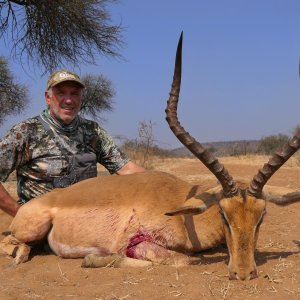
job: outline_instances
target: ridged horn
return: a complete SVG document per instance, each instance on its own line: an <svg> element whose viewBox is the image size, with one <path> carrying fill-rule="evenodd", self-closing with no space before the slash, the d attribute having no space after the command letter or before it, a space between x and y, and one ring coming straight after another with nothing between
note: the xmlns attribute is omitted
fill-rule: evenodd
<svg viewBox="0 0 300 300"><path fill-rule="evenodd" d="M174 73L173 78L169 99L167 103L166 114L166 119L168 123L170 128L181 143L199 159L216 177L222 185L224 196L231 197L237 194L238 190L236 184L233 179L225 168L212 153L211 153L197 141L183 128L178 120L177 113L177 109L179 98L181 80L182 58L182 47L183 33L181 33L177 48L176 56Z"/></svg>
<svg viewBox="0 0 300 300"><path fill-rule="evenodd" d="M300 148L300 128L295 134L292 139L289 140L282 148L282 149L278 151L269 159L268 163L264 164L263 168L259 170L259 172L255 175L250 184L248 191L249 194L256 197L261 197L263 188L266 183L277 170Z"/></svg>

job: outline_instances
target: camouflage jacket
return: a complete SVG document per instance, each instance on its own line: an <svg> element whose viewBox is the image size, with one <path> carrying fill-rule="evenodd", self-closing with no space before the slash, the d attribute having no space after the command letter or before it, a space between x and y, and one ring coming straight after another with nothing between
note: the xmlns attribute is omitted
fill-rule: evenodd
<svg viewBox="0 0 300 300"><path fill-rule="evenodd" d="M63 187L89 177L96 176L96 171L77 179L75 175L64 185L54 184L57 178L59 182L69 177L69 173L74 173L74 161L80 160L82 156L87 154L89 159L94 154L95 160L92 167L96 170L96 161L104 166L111 174L117 171L128 162L127 156L121 152L108 134L95 122L79 117L79 124L74 134L66 134L47 129L39 117L35 117L26 120L14 126L4 138L0 142L0 181L5 181L8 177L10 173L16 170L17 174L19 203L23 203L33 198L48 192L56 187ZM88 160L88 165L92 162Z"/></svg>

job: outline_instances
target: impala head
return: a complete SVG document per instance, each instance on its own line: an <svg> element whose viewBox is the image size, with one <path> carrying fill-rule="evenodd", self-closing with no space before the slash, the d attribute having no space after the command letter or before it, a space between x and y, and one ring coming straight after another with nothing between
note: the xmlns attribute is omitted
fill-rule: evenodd
<svg viewBox="0 0 300 300"><path fill-rule="evenodd" d="M220 214L223 220L225 236L230 258L228 267L229 269L229 278L243 280L252 279L257 277L257 271L254 257L260 224L266 211L266 200L267 200L283 205L300 200L300 192L288 193L283 196L271 191L263 195L263 189L266 183L271 177L300 147L300 129L295 135L282 149L274 154L253 179L249 185L238 185L233 179L225 168L212 153L206 149L197 141L181 126L177 116L177 106L179 98L181 75L182 47L182 33L177 48L175 67L172 86L166 110L167 117L166 118L172 131L181 142L185 146L214 174L219 181L222 187L218 197L220 210ZM204 211L203 207L196 207L194 208L188 207L188 213L197 214ZM179 214L178 210L171 215Z"/></svg>
<svg viewBox="0 0 300 300"><path fill-rule="evenodd" d="M257 277L257 272L254 254L255 252L260 225L262 222L265 211L266 202L262 199L258 199L252 196L248 196L244 194L235 196L232 198L225 198L219 201L220 209L220 213L223 219L225 236L229 254L229 279L238 279L243 280L252 279Z"/></svg>

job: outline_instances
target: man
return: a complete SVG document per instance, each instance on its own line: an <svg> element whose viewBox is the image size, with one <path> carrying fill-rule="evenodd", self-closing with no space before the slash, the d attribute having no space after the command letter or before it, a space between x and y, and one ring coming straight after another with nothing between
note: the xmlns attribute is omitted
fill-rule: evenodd
<svg viewBox="0 0 300 300"><path fill-rule="evenodd" d="M111 174L115 173L121 175L146 171L133 162L119 149L108 134L97 123L78 116L80 110L82 93L84 86L78 75L66 70L62 70L52 74L49 78L45 95L47 107L39 116L28 119L14 126L5 138L0 141L0 182L5 181L11 172L16 170L18 184L17 188L19 200L15 201L0 183L0 208L12 216L16 214L20 206L31 199L48 192L55 188L62 188L85 179L97 176L97 162L106 167Z"/></svg>

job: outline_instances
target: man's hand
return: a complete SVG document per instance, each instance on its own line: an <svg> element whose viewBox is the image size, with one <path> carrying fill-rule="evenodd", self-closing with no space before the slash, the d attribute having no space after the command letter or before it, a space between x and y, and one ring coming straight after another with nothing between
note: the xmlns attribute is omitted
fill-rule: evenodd
<svg viewBox="0 0 300 300"><path fill-rule="evenodd" d="M116 172L119 175L126 175L141 172L145 172L146 170L142 167L138 165L131 161L130 161L127 163L120 169Z"/></svg>
<svg viewBox="0 0 300 300"><path fill-rule="evenodd" d="M6 190L0 182L0 209L1 209L5 212L14 217L20 207L20 206L10 195Z"/></svg>

